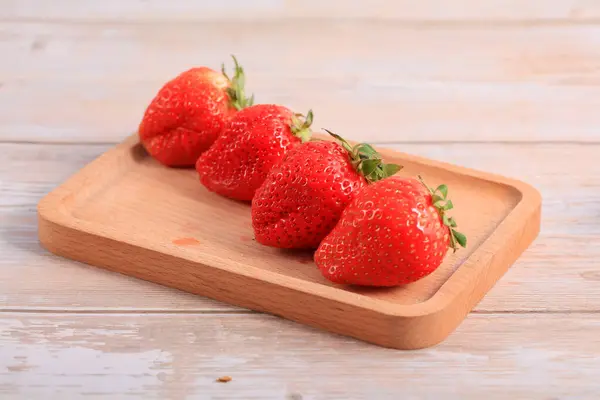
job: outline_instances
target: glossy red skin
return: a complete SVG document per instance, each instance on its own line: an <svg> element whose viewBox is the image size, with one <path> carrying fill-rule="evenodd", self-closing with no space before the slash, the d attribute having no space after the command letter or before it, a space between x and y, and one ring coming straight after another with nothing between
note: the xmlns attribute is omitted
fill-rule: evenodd
<svg viewBox="0 0 600 400"><path fill-rule="evenodd" d="M211 148L200 156L196 164L196 169L199 175L201 183L210 190L223 196L237 200L246 201L251 201L256 191L264 181L271 168L280 161L289 149L300 143L301 139L294 135L290 127L293 115L292 111L283 106L266 104L258 104L243 109L235 114Z"/></svg>
<svg viewBox="0 0 600 400"><path fill-rule="evenodd" d="M262 186L258 190L252 202L252 222L256 240L263 245L281 248L309 248L316 249L321 241L333 228L339 219L343 210L358 190L367 184L365 178L356 172L350 161L348 153L337 143L325 141L313 141L302 144L288 153L282 162L272 169Z"/></svg>
<svg viewBox="0 0 600 400"><path fill-rule="evenodd" d="M433 207L429 191L416 179L393 176L374 183L361 190L344 211L337 225L321 243L315 254L315 261L322 274L329 280L336 283L370 286L395 286L414 282L430 274L438 268L447 252L449 243L449 228L443 224L438 211Z"/></svg>
<svg viewBox="0 0 600 400"><path fill-rule="evenodd" d="M140 140L150 155L164 165L171 167L186 167L193 166L201 154L211 146L220 134L225 124L236 111L230 104L230 98L226 92L229 82L224 75L209 68L203 67L197 67L186 71L165 84L153 99L147 108L138 129Z"/></svg>

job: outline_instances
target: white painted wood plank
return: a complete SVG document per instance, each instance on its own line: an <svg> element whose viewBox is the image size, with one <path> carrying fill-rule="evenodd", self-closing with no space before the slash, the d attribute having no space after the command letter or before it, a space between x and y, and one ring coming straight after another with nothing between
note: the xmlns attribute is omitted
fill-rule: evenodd
<svg viewBox="0 0 600 400"><path fill-rule="evenodd" d="M67 0L3 0L0 17L7 19L35 19L67 21L73 20L82 21L114 20L132 22L147 22L159 20L198 21L221 19L234 20L260 20L322 18L370 18L383 20L430 21L473 21L490 20L494 21L551 20L583 21L600 16L600 4L592 0L488 0L484 1L470 0L454 0L450 5L441 0L377 0L368 2L336 0L228 0L222 1L200 0L111 0L99 2L95 1Z"/></svg>
<svg viewBox="0 0 600 400"><path fill-rule="evenodd" d="M20 209L0 207L0 306L0 310L91 311L95 310L126 312L134 310L142 310L146 312L211 312L215 311L234 312L248 312L248 311L206 298L185 293L154 284L89 266L52 255L41 246L37 238L37 218L34 207Z"/></svg>
<svg viewBox="0 0 600 400"><path fill-rule="evenodd" d="M489 399L595 399L600 391L597 374L600 369L600 320L598 315L555 315L551 314L497 315L472 314L445 342L433 348L408 352L385 349L302 326L282 319L261 315L125 315L109 316L100 314L84 315L2 314L0 318L0 395L3 399L90 398L177 399L189 398L212 399L396 399L400 398ZM217 377L228 375L233 379L225 384L216 382Z"/></svg>
<svg viewBox="0 0 600 400"><path fill-rule="evenodd" d="M547 144L539 145L497 144L401 144L392 146L399 150L522 179L536 186L543 195L542 231L538 239L475 309L481 311L600 311L599 274L597 270L600 249L594 245L600 238L600 226L597 222L597 195L600 191L600 170L597 166L597 156L600 152L600 145ZM24 145L0 144L0 154L4 154L0 169L0 263L0 309L55 310L143 310L185 312L196 311L235 310L226 305L82 265L50 255L38 244L35 206L42 196L109 147L105 145Z"/></svg>
<svg viewBox="0 0 600 400"><path fill-rule="evenodd" d="M382 142L407 141L600 141L600 113L600 26L520 27L450 27L422 28L372 21L334 22L273 21L269 22L208 22L200 24L160 24L156 25L0 23L0 53L12 55L0 64L0 140L82 141L118 141L136 129L145 108L161 85L176 74L194 65L205 64L218 68L222 61L228 62L230 53L235 53L246 68L250 90L255 93L259 102L277 102L304 113L309 107L315 111L315 129L328 128L352 138Z"/></svg>
<svg viewBox="0 0 600 400"><path fill-rule="evenodd" d="M110 147L109 145L67 146L29 145L12 145L0 144L0 149L4 162L0 163L0 255L0 310L15 309L33 309L56 310L72 309L81 310L98 309L123 311L140 308L147 311L168 310L175 312L208 311L222 310L229 311L241 309L204 298L184 293L90 267L53 256L41 247L37 238L37 228L36 203L46 194L67 178Z"/></svg>

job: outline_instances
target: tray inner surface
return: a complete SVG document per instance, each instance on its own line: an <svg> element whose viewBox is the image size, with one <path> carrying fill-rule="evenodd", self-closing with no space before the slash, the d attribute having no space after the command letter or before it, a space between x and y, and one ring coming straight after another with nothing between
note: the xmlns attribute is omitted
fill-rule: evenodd
<svg viewBox="0 0 600 400"><path fill-rule="evenodd" d="M460 175L438 168L401 159L387 159L403 164L402 176L421 174L431 187L445 182L449 188L449 195L455 206L451 214L457 221L459 230L468 236L468 249L460 249L455 254L449 253L442 266L430 276L410 285L388 289L354 288L330 283L322 277L312 260L312 253L308 251L286 251L262 246L253 240L249 204L232 201L209 192L200 185L194 170L170 169L161 166L149 157L139 145L133 144L125 157L115 157L111 175L95 175L98 180L70 199L69 211L74 218L105 226L116 236L133 243L153 240L166 249L174 249L187 257L209 254L312 282L317 285L333 286L397 304L409 305L422 302L430 298L462 263L493 231L521 199L521 193L512 187L473 177Z"/></svg>

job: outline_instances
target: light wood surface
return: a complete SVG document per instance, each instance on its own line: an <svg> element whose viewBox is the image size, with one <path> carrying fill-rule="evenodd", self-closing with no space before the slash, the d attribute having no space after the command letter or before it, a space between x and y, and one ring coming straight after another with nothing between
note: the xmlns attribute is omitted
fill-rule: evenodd
<svg viewBox="0 0 600 400"><path fill-rule="evenodd" d="M512 144L460 144L400 144L393 147L405 152L522 178L539 188L543 196L543 213L542 230L539 237L476 309L483 312L580 311L600 311L600 293L597 289L596 261L600 256L599 247L587 245L600 237L600 228L594 219L588 217L588 210L600 188L600 168L594 168L600 145ZM7 309L30 309L54 310L67 309L71 311L137 309L164 311L171 309L187 312L209 310L233 310L229 306L125 278L47 256L38 243L35 207L42 195L53 189L89 162L111 147L107 145L0 144L0 154L6 154L4 163L0 163L0 179L10 196L0 197L2 240L0 244L0 254L6 254L0 261L0 293L4 293L6 300L1 306ZM27 291L13 284L20 276L28 276ZM136 290L144 290L144 303L140 304ZM79 282L77 288L68 284L72 280ZM535 152L534 163L528 157ZM505 162L512 156L515 162ZM546 273L540 274L541 265Z"/></svg>
<svg viewBox="0 0 600 400"><path fill-rule="evenodd" d="M600 168L596 157L600 152L598 125L599 3L591 0L455 1L450 8L437 1L318 2L110 0L105 2L2 0L0 6L0 116L0 220L0 398L105 398L127 392L130 398L305 398L399 398L463 398L592 399L598 398L600 282L598 263ZM340 128L350 137L393 143L398 150L511 176L534 184L544 195L541 236L444 344L428 350L400 354L257 314L59 259L41 249L36 238L35 204L46 193L107 148L130 134L150 96L167 77L194 63L220 64L235 50L255 78L250 86L263 100L282 101L303 110L312 105L316 114L315 127ZM228 384L212 384L221 375L233 376ZM168 352L176 362L160 364Z"/></svg>
<svg viewBox="0 0 600 400"><path fill-rule="evenodd" d="M281 319L264 315L193 315L135 314L102 316L85 314L7 314L0 318L3 340L0 355L7 367L0 374L0 393L3 398L44 398L54 392L58 398L88 398L179 399L224 399L277 400L339 398L392 400L400 398L581 399L595 398L600 387L596 377L600 365L600 346L596 340L600 321L597 315L577 314L473 315L439 348L408 352L396 352L325 333ZM215 382L220 376L231 376L232 380L226 384ZM491 334L490 325L497 326Z"/></svg>
<svg viewBox="0 0 600 400"><path fill-rule="evenodd" d="M375 0L365 4L340 0L290 0L280 1L258 0L231 0L216 2L208 0L167 2L163 0L124 0L102 4L81 2L72 0L4 0L0 16L10 20L37 19L55 21L83 21L96 22L105 20L129 22L196 21L216 20L258 20L318 18L327 20L348 18L411 21L449 21L462 23L487 21L500 22L507 21L544 22L564 21L569 22L586 22L600 17L600 5L593 0L555 0L551 2L544 0L488 0L484 2L468 0L454 0L450 7L441 7L440 0L421 0L416 4L411 0Z"/></svg>
<svg viewBox="0 0 600 400"><path fill-rule="evenodd" d="M69 142L120 141L135 129L150 99L164 82L191 65L202 63L218 68L224 61L231 68L230 53L235 54L247 70L248 89L255 93L257 101L283 103L302 113L311 108L315 111L314 129L335 129L354 139L384 142L411 141L597 141L596 126L600 126L600 41L600 25L523 25L425 26L368 19L331 21L316 19L277 19L261 22L225 20L189 23L61 22L37 22L0 21L1 51L14 55L1 63L2 85L0 97L1 136L14 141L42 140Z"/></svg>

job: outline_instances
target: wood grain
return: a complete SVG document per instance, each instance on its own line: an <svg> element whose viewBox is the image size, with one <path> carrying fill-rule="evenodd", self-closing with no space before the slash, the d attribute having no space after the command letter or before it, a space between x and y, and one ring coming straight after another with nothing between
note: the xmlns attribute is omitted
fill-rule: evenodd
<svg viewBox="0 0 600 400"><path fill-rule="evenodd" d="M477 312L538 311L599 311L600 295L596 287L600 278L595 270L600 255L596 247L588 245L600 238L600 228L592 216L600 214L595 198L600 189L600 171L595 165L600 145L428 144L400 144L393 147L403 151L524 179L538 188L543 194L542 232L534 244L476 308ZM0 307L4 309L83 310L113 311L143 309L149 311L197 312L234 309L224 304L188 295L80 265L47 254L38 244L35 206L41 197L109 147L105 145L26 145L0 144L0 154L6 155L0 166L0 192L10 195L0 197L0 254L5 254L0 260ZM139 302L139 292L144 293L144 303Z"/></svg>
<svg viewBox="0 0 600 400"><path fill-rule="evenodd" d="M555 0L551 2L544 0L488 0L484 2L475 0L454 0L450 7L443 7L439 0L423 0L416 2L409 0L377 0L368 2L350 2L342 0L319 1L315 0L293 0L279 1L257 0L216 2L208 0L188 0L173 2L167 2L163 0L111 0L100 3L92 2L88 3L75 0L58 0L41 2L34 0L4 0L0 15L4 19L33 19L57 21L97 21L152 22L170 20L178 21L237 20L263 20L319 18L331 20L345 18L414 21L448 21L464 23L470 22L539 21L562 21L575 22L592 20L600 16L600 6L592 0Z"/></svg>
<svg viewBox="0 0 600 400"><path fill-rule="evenodd" d="M327 128L355 139L382 142L413 141L421 142L452 141L600 141L600 113L600 30L600 25L564 26L414 26L376 20L338 21L275 20L269 21L207 21L199 24L41 23L0 22L0 52L11 55L0 66L0 137L12 141L116 142L135 130L147 104L165 81L193 65L206 64L217 68L234 53L246 68L249 90L255 93L259 102L277 102L304 113L311 107L315 113L315 130Z"/></svg>
<svg viewBox="0 0 600 400"><path fill-rule="evenodd" d="M195 398L228 399L370 399L425 398L488 399L525 398L534 400L561 399L595 399L600 391L597 375L600 365L600 320L598 315L549 315L545 314L509 315L471 315L445 343L434 348L411 352L390 351L342 337L327 334L277 318L264 315L117 315L113 316L33 314L0 314L0 396L4 399L39 399L58 395L62 398L107 398L172 399ZM226 384L215 382L222 375L232 376L232 381Z"/></svg>

